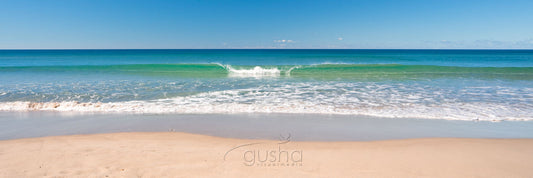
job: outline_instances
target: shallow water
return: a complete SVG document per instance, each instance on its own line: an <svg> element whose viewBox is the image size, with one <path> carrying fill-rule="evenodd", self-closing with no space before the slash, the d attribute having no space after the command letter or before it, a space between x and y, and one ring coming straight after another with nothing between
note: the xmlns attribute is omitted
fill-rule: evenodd
<svg viewBox="0 0 533 178"><path fill-rule="evenodd" d="M285 138L289 136L294 141L362 141L395 139L441 137L476 138L533 138L533 122L525 121L500 122L444 120L412 119L397 119L347 115L297 114L101 114L95 114L63 112L0 112L0 140L61 135L87 134L123 132L165 132L169 131L193 133L223 137L251 139L271 139L275 140L281 137Z"/></svg>
<svg viewBox="0 0 533 178"><path fill-rule="evenodd" d="M34 111L130 113L145 114L220 114L269 113L362 115L370 117L500 121L505 120L533 120L533 50L528 50L0 50L0 110L21 112Z"/></svg>

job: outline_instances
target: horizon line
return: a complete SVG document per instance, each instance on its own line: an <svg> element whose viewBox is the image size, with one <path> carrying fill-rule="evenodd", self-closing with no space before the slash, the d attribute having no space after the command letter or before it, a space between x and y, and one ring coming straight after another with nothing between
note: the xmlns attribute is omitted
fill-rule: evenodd
<svg viewBox="0 0 533 178"><path fill-rule="evenodd" d="M0 49L1 50L533 50L533 48L14 48L10 49L9 47L5 49Z"/></svg>

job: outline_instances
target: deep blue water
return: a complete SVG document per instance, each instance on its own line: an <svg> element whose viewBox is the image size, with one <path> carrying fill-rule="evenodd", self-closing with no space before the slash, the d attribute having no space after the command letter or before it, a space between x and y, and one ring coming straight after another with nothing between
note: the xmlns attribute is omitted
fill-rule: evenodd
<svg viewBox="0 0 533 178"><path fill-rule="evenodd" d="M163 64L186 63L216 63L236 65L303 65L329 63L368 64L395 64L418 65L433 65L479 67L533 67L533 50L369 50L357 49L353 50L335 49L297 49L293 50L249 49L244 50L206 49L188 50L163 49L159 50L0 50L0 66L43 66L66 65L102 65L125 64Z"/></svg>

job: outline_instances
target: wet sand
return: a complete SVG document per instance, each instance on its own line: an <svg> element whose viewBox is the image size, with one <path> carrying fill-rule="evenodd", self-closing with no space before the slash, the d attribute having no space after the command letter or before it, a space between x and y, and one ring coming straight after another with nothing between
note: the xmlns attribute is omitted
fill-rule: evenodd
<svg viewBox="0 0 533 178"><path fill-rule="evenodd" d="M74 113L62 112L0 112L0 140L66 135L76 135L127 132L162 132L173 131L230 138L251 139L277 139L281 135L291 134L294 141L366 141L400 139L445 137L462 138L533 138L533 121L505 121L501 122L448 120L438 119L381 118L347 115L293 114L152 114Z"/></svg>

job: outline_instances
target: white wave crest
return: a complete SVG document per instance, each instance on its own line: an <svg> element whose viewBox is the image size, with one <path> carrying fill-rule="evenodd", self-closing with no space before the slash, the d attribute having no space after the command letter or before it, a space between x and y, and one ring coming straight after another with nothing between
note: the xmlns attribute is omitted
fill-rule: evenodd
<svg viewBox="0 0 533 178"><path fill-rule="evenodd" d="M278 68L268 68L270 69L263 68L259 66L255 66L254 68L250 69L236 69L231 66L231 65L223 65L224 68L229 72L229 76L232 77L276 77L280 76L281 72Z"/></svg>
<svg viewBox="0 0 533 178"><path fill-rule="evenodd" d="M302 66L294 66L292 67L288 70L285 72L286 76L290 76L292 70L302 68Z"/></svg>

